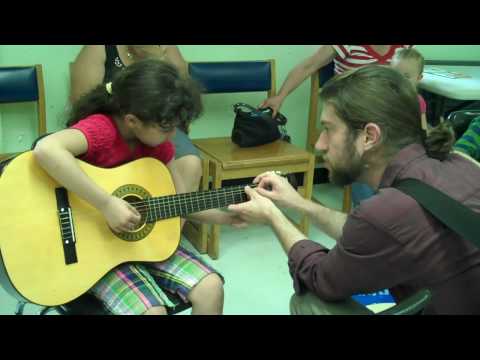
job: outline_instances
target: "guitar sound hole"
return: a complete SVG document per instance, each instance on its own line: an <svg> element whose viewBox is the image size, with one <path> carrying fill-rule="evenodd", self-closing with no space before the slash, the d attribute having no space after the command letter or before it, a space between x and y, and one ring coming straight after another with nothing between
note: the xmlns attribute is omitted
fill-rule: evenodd
<svg viewBox="0 0 480 360"><path fill-rule="evenodd" d="M122 199L126 201L137 209L137 210L141 215L141 219L137 226L129 232L135 232L142 228L145 225L147 213L147 208L148 207L137 204L135 204L139 202L144 200L143 199L135 195L130 194L122 198Z"/></svg>
<svg viewBox="0 0 480 360"><path fill-rule="evenodd" d="M133 242L139 241L147 237L151 232L155 226L155 222L147 222L150 218L147 214L146 199L152 198L150 194L146 189L139 185L135 184L125 184L116 189L112 194L112 195L120 198L126 201L136 208L141 214L141 219L136 228L126 232L118 233L113 233L119 238L126 241Z"/></svg>

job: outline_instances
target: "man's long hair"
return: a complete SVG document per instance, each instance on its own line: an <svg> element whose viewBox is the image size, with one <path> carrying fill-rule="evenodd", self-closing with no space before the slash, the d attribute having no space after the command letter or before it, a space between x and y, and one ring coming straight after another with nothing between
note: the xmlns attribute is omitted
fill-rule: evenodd
<svg viewBox="0 0 480 360"><path fill-rule="evenodd" d="M351 131L362 130L367 123L376 123L381 130L381 149L384 157L391 157L405 146L415 143L423 143L429 156L441 160L445 159L451 149L454 142L454 133L444 122L428 133L428 137L421 125L421 115L419 102L417 94L409 82L398 72L390 67L379 65L370 65L341 74L328 81L322 89L320 96L323 103L332 105L339 118L343 120Z"/></svg>

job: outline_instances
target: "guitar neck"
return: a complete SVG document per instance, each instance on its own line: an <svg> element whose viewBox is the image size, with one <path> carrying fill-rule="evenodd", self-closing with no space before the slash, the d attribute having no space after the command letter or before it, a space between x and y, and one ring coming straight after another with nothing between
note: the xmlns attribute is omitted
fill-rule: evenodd
<svg viewBox="0 0 480 360"><path fill-rule="evenodd" d="M214 208L222 208L231 204L244 203L247 199L243 185L208 191L196 192L173 195L146 199L141 202L133 204L140 212L146 213L146 222L153 222L174 217L184 217L190 214Z"/></svg>

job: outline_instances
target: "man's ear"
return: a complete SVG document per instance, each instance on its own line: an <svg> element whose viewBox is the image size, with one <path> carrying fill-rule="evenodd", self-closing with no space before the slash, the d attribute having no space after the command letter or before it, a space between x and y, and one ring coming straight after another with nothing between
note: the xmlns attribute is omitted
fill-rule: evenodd
<svg viewBox="0 0 480 360"><path fill-rule="evenodd" d="M377 124L373 123L367 123L367 124L364 129L365 137L365 141L364 146L365 150L369 150L376 146L380 143L381 139L381 130L379 126Z"/></svg>
<svg viewBox="0 0 480 360"><path fill-rule="evenodd" d="M423 74L419 74L421 75L418 75L417 80L419 83L423 78Z"/></svg>

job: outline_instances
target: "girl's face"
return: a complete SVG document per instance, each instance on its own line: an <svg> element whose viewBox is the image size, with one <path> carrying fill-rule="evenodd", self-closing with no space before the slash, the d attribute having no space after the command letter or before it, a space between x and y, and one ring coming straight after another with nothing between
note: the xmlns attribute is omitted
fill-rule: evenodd
<svg viewBox="0 0 480 360"><path fill-rule="evenodd" d="M144 123L137 118L132 116L134 118L129 121L128 122L130 130L134 138L138 141L148 146L153 147L157 146L167 141L171 140L174 136L176 131L176 127L172 127L167 129L163 128L156 124L150 124Z"/></svg>
<svg viewBox="0 0 480 360"><path fill-rule="evenodd" d="M139 141L145 145L152 147L158 146L166 141L172 140L173 136L175 135L176 129L174 126L172 129L163 129L157 125L143 124L136 130L135 135Z"/></svg>

